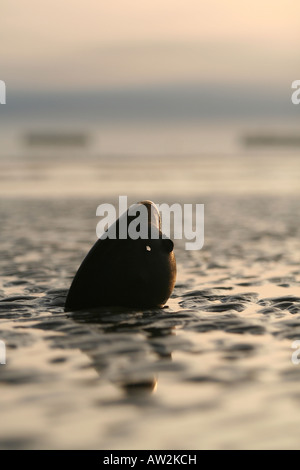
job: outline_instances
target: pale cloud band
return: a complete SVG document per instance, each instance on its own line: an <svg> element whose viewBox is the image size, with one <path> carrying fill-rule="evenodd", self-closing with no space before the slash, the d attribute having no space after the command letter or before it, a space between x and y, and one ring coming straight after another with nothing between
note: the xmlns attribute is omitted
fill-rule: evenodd
<svg viewBox="0 0 300 470"><path fill-rule="evenodd" d="M1 9L2 22L1 29L1 69L11 86L20 89L86 89L98 87L127 87L155 83L210 82L267 83L275 85L291 79L299 68L299 61L295 56L295 46L300 38L298 23L300 5L291 0L241 2L237 0L206 0L199 2L188 0L143 1L127 0L108 2L99 2L95 0L76 0L62 4L57 0L48 3L35 0L29 0L23 3L16 0L4 0Z"/></svg>

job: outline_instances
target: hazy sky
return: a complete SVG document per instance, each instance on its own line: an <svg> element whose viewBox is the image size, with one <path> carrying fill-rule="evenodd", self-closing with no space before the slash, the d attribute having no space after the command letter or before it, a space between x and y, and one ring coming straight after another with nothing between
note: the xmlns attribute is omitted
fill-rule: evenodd
<svg viewBox="0 0 300 470"><path fill-rule="evenodd" d="M1 77L13 88L23 90L94 89L106 87L132 87L168 83L248 83L284 87L299 77L300 13L300 0L108 0L25 0L1 0L1 31L0 35Z"/></svg>

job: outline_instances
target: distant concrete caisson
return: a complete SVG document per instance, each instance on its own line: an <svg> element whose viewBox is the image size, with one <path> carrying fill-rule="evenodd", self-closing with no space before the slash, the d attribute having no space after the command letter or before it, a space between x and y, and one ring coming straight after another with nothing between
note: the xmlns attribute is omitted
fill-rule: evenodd
<svg viewBox="0 0 300 470"><path fill-rule="evenodd" d="M159 213L154 203L150 201L143 201L137 204L147 207L148 238L144 239L139 238L135 239L128 237L126 239L102 237L98 240L84 259L75 276L68 293L65 305L65 311L71 311L108 306L121 306L137 308L149 308L162 307L170 296L174 287L176 278L176 263L173 248L173 242L162 234ZM115 223L117 228L123 215ZM126 212L127 220L133 220Z"/></svg>

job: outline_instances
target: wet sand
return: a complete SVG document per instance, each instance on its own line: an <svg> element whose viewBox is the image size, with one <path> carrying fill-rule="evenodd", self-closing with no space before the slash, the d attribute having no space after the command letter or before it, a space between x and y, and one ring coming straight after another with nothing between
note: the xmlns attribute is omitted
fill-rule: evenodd
<svg viewBox="0 0 300 470"><path fill-rule="evenodd" d="M7 345L7 365L0 365L1 419L0 448L143 449L185 449L300 448L300 367L291 363L292 341L300 339L300 229L299 225L300 205L297 196L212 196L195 197L194 202L205 203L205 247L200 251L185 251L181 240L175 246L178 268L176 287L167 307L161 310L135 311L112 309L64 314L63 307L67 289L81 260L95 240L96 206L104 200L40 200L5 199L0 204L1 234L0 338Z"/></svg>

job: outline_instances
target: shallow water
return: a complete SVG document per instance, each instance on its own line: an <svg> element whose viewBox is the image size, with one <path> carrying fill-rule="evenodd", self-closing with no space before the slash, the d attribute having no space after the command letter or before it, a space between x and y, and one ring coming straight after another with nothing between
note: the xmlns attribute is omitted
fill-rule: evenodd
<svg viewBox="0 0 300 470"><path fill-rule="evenodd" d="M299 448L300 402L300 367L291 362L292 342L300 338L300 272L299 263L300 233L299 222L300 202L288 195L280 197L231 196L220 198L206 196L194 202L205 203L205 247L200 251L185 251L182 242L176 241L178 275L175 289L166 309L143 311L109 309L64 314L63 307L66 293L78 265L95 240L96 210L99 200L2 200L0 209L1 233L0 339L6 342L8 364L0 366L1 415L0 448L81 448L86 449L149 448L165 449L220 448Z"/></svg>

